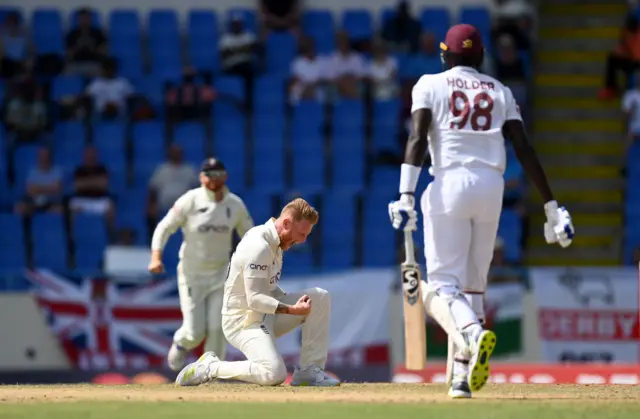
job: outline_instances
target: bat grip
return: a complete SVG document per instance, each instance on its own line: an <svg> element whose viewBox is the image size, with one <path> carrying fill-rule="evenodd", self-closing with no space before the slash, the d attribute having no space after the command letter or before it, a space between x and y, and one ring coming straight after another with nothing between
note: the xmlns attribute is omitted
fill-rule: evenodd
<svg viewBox="0 0 640 419"><path fill-rule="evenodd" d="M415 258L414 243L412 233L412 231L405 231L404 234L405 256L406 263L411 264L415 264Z"/></svg>

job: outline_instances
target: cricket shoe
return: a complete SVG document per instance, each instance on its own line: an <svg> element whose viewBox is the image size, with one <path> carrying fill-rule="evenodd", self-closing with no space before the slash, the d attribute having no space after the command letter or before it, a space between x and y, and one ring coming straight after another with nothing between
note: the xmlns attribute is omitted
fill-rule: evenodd
<svg viewBox="0 0 640 419"><path fill-rule="evenodd" d="M486 384L489 378L490 374L489 360L496 346L496 337L495 333L489 330L483 330L477 337L474 344L472 342L472 355L469 361L469 365L468 382L470 390L474 392L481 390Z"/></svg>
<svg viewBox="0 0 640 419"><path fill-rule="evenodd" d="M169 367L172 371L178 372L183 368L188 351L184 348L178 345L174 342L171 347L168 354L167 359L167 363Z"/></svg>
<svg viewBox="0 0 640 419"><path fill-rule="evenodd" d="M325 373L324 370L318 367L309 367L303 370L296 367L290 383L291 386L309 386L332 387L340 385L340 381L337 379Z"/></svg>
<svg viewBox="0 0 640 419"><path fill-rule="evenodd" d="M175 384L178 386L196 386L213 379L213 372L216 371L216 366L220 363L220 359L216 356L214 352L206 352L195 362L184 367L175 380Z"/></svg>
<svg viewBox="0 0 640 419"><path fill-rule="evenodd" d="M450 387L448 393L449 397L454 399L471 398L472 394L465 374L460 375L454 376L453 381Z"/></svg>

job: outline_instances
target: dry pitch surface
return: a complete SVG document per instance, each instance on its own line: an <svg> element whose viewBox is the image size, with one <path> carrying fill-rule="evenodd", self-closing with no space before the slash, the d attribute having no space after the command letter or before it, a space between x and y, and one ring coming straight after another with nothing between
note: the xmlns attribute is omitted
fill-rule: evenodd
<svg viewBox="0 0 640 419"><path fill-rule="evenodd" d="M324 389L320 388L262 387L238 384L214 384L193 388L178 388L168 385L138 385L116 386L79 385L41 386L0 386L0 418L24 419L72 419L77 418L100 419L153 419L186 417L278 419L285 418L314 419L318 418L347 419L359 417L394 419L401 415L418 415L425 419L434 414L443 419L515 418L519 419L640 418L640 388L635 386L521 385L502 384L489 386L470 400L449 400L443 385L407 384L346 384L338 388Z"/></svg>

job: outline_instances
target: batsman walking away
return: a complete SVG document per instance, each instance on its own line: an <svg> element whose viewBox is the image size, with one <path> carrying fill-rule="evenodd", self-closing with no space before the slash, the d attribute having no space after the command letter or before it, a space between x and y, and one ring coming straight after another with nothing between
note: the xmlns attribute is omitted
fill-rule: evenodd
<svg viewBox="0 0 640 419"><path fill-rule="evenodd" d="M287 293L279 287L283 261L283 252L300 243L304 243L319 219L318 212L303 199L299 198L287 204L282 210L278 218L272 218L263 225L254 227L244 235L231 259L227 279L225 283L222 311L222 325L224 333L229 342L246 356L247 361L225 362L214 352L207 352L197 361L186 366L176 378L176 384L182 386L194 386L213 380L237 380L255 384L271 386L283 383L287 377L287 370L283 359L277 350L275 339L301 326L302 334L300 361L293 374L291 386L336 386L341 383L324 372L328 351L331 301L328 292L320 288L311 288L299 293Z"/></svg>
<svg viewBox="0 0 640 419"><path fill-rule="evenodd" d="M544 199L545 224L544 235L547 243L559 243L562 248L571 245L574 230L569 212L555 201L544 172L533 149L529 143L518 107L510 89L497 80L479 72L484 56L483 38L474 26L461 24L450 28L441 46L444 71L438 74L422 76L412 90L412 131L407 143L399 187L400 199L389 204L389 214L394 228L410 232L416 229L415 191L427 151L431 159L430 172L435 178L421 196L420 204L423 217L427 281L421 281L421 292L425 310L447 333L450 340L449 366L450 396L454 398L470 398L473 391L482 390L489 377L489 361L497 341L495 334L482 328L485 318L484 297L502 206L506 160L505 139L511 140L515 152L525 171Z"/></svg>
<svg viewBox="0 0 640 419"><path fill-rule="evenodd" d="M227 174L225 166L221 160L210 157L202 163L200 177L201 187L187 192L177 200L173 207L155 229L152 240L152 255L148 270L153 273L161 273L164 269L162 261L162 252L170 235L181 228L183 233L183 242L180 249L180 261L177 268L179 298L183 319L183 324L174 335L167 361L170 368L175 371L180 371L184 365L187 354L205 339L205 350L215 351L224 360L227 343L222 332L221 315L224 282L226 277L234 229L241 238L253 225L253 221L240 197L230 192L226 186Z"/></svg>

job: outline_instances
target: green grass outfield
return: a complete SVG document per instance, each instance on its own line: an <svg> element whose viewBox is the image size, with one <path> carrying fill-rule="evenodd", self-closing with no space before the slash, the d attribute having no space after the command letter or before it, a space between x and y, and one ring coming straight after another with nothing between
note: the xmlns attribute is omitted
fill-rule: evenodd
<svg viewBox="0 0 640 419"><path fill-rule="evenodd" d="M490 385L471 400L451 400L446 396L444 385L408 384L347 384L338 388L324 389L320 388L262 387L238 384L214 384L193 388L178 388L168 385L137 385L115 386L79 385L45 386L0 386L0 418L23 419L153 419L189 417L231 419L240 418L263 419L314 419L318 418L347 419L358 417L369 419L400 419L402 415L421 415L415 418L468 419L562 419L595 418L599 419L640 418L640 388L636 386L520 385L502 384Z"/></svg>

